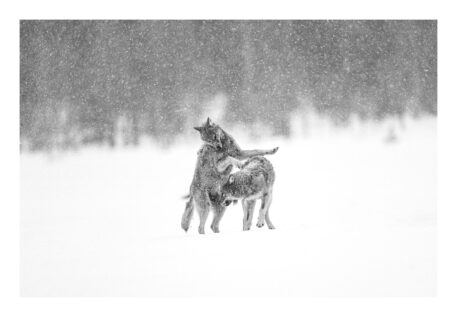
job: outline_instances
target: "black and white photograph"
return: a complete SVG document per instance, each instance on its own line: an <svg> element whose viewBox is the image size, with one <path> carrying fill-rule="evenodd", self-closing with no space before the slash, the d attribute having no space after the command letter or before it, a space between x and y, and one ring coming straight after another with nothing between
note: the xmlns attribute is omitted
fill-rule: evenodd
<svg viewBox="0 0 457 317"><path fill-rule="evenodd" d="M356 297L435 297L437 282L437 20L44 20L20 19L20 295L24 297L146 297L253 296Z"/></svg>

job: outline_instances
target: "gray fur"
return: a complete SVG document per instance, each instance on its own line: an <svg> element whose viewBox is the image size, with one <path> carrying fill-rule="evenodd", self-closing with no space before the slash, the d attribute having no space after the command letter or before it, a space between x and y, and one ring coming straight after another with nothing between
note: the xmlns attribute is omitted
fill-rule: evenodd
<svg viewBox="0 0 457 317"><path fill-rule="evenodd" d="M272 192L275 179L275 173L272 165L265 157L254 157L247 160L245 163L239 164L240 171L230 175L227 180L223 185L221 191L223 205L232 200L241 199L244 213L243 224L243 230L249 230L251 226L255 203L257 199L261 199L261 205L258 218L257 227L262 227L266 220L269 229L275 229L271 221L269 215L269 210L272 200Z"/></svg>
<svg viewBox="0 0 457 317"><path fill-rule="evenodd" d="M279 149L277 148L270 150L241 150L233 138L220 127L214 123L208 118L205 124L194 129L200 132L201 138L205 143L199 151L197 162L192 183L190 187L189 199L188 199L184 213L182 217L181 226L186 232L189 228L191 219L193 214L194 205L200 217L199 233L204 235L205 225L210 210L214 211L214 217L210 228L215 232L219 232L219 223L224 214L226 207L221 200L220 187L227 181L233 166L233 157L240 160L255 156L273 154Z"/></svg>

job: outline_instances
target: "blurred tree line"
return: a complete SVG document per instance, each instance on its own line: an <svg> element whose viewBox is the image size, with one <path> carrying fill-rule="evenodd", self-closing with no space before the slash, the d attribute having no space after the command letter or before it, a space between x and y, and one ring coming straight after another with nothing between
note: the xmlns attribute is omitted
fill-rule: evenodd
<svg viewBox="0 0 457 317"><path fill-rule="evenodd" d="M428 113L437 114L437 21L155 21L42 21L22 20L20 24L20 123L21 145L26 143L29 150L76 147L87 143L106 143L114 146L119 140L115 137L121 132L123 144L138 144L140 136L147 135L166 142L182 132L188 122L192 124L205 115L202 103L210 97L222 92L227 97L228 103L224 119L226 124L241 123L248 126L258 121L270 127L275 133L288 135L290 114L301 105L301 98L309 99L317 112L327 115L336 122L345 122L354 113L365 119L381 119L385 116Z"/></svg>

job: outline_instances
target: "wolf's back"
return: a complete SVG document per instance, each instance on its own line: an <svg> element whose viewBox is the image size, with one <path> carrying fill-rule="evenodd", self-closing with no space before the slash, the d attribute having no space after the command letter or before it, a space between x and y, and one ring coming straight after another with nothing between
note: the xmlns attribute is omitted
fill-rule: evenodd
<svg viewBox="0 0 457 317"><path fill-rule="evenodd" d="M267 185L272 185L274 182L275 178L275 174L274 169L272 164L269 160L262 156L257 156L252 158L251 158L246 161L242 168L244 168L249 171L250 175L262 174L264 177L267 183Z"/></svg>

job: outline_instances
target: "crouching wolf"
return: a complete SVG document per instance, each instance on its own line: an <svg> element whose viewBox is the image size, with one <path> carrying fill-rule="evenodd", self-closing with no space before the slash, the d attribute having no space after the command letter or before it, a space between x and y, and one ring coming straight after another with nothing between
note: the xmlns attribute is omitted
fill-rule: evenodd
<svg viewBox="0 0 457 317"><path fill-rule="evenodd" d="M204 144L199 151L197 162L187 201L185 210L182 216L181 226L183 230L188 231L195 206L199 215L200 221L198 230L200 234L204 234L205 224L210 210L214 211L214 217L210 228L215 232L219 232L219 223L224 214L227 205L220 203L220 188L228 179L233 167L234 158L238 160L243 160L255 156L273 154L279 149L277 148L270 150L242 150L231 136L209 118L201 127L194 127L199 132Z"/></svg>
<svg viewBox="0 0 457 317"><path fill-rule="evenodd" d="M243 163L233 161L233 164L240 168L240 171L230 175L221 190L221 205L229 205L232 200L241 199L244 214L243 221L243 230L249 230L251 226L256 200L261 198L261 206L257 223L257 227L263 227L265 220L270 230L275 228L270 219L269 214L269 210L272 200L272 193L275 176L274 170L272 165L266 158L258 156L249 159Z"/></svg>

